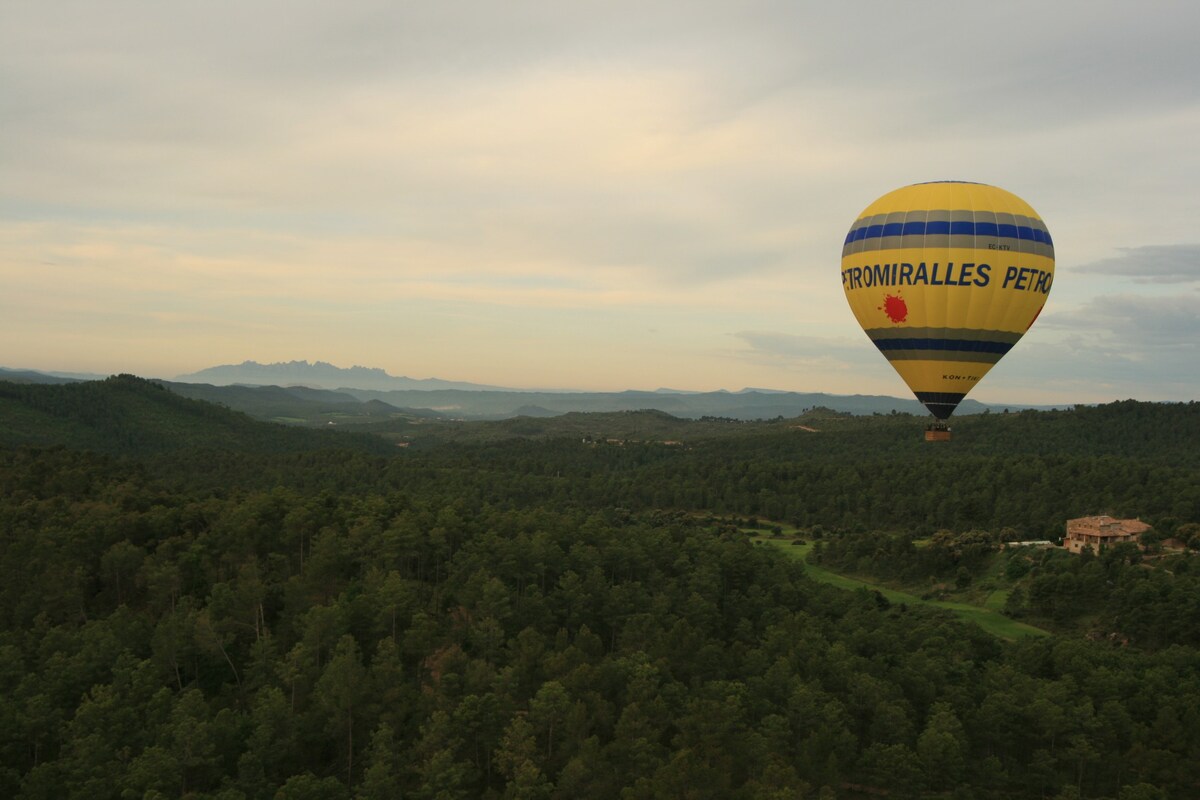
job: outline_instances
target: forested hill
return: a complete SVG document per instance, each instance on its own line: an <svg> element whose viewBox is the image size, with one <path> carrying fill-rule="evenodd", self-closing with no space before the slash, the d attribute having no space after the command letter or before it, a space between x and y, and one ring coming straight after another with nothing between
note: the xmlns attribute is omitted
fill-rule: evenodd
<svg viewBox="0 0 1200 800"><path fill-rule="evenodd" d="M601 508L670 509L759 516L803 526L931 533L937 529L1009 528L1022 538L1057 538L1066 519L1101 512L1144 519L1169 535L1177 525L1200 517L1200 403L1163 404L1128 401L1070 410L977 415L956 422L950 443L925 443L922 419L901 414L858 417L818 408L798 419L752 422L716 419L682 420L658 411L566 415L558 418L476 422L401 419L345 430L307 430L256 421L221 407L177 396L151 382L125 376L104 381L57 386L0 384L0 444L55 446L135 457L174 486L213 489L229 486L366 493L407 486L421 492L451 489L480 502Z"/></svg>
<svg viewBox="0 0 1200 800"><path fill-rule="evenodd" d="M381 404L355 405L356 417L364 422L316 430L267 423L205 399L207 395L180 396L180 386L123 375L105 380L52 385L0 381L0 445L62 446L113 454L141 455L182 450L225 450L235 452L292 452L328 448L387 453L399 442L435 449L450 443L480 447L516 439L537 440L574 439L594 442L669 443L687 446L718 444L727 453L780 458L845 460L936 459L976 456L1117 457L1177 465L1200 465L1200 403L1151 403L1128 401L1070 409L972 415L953 419L954 439L949 445L930 445L922 440L924 418L905 414L858 416L817 407L795 418L753 421L716 417L682 418L657 410L583 413L470 422L421 417ZM347 399L330 392L312 393L315 401L338 411ZM257 415L263 417L268 389L254 389ZM284 403L277 410L277 417L294 408ZM365 422L370 416L390 417L383 422Z"/></svg>
<svg viewBox="0 0 1200 800"><path fill-rule="evenodd" d="M917 417L851 418L827 412L768 423L678 423L663 415L573 419L565 429L518 421L499 427L414 425L409 448L372 437L269 426L130 377L66 387L0 387L0 797L45 800L60 797L319 800L686 797L698 800L1008 798L1156 800L1195 797L1200 772L1200 607L1192 553L1179 554L1170 570L1126 565L1117 588L1135 610L1178 609L1179 620L1125 646L1064 635L1007 643L928 606L817 584L780 548L756 545L735 518L753 515L803 526L837 557L833 543L899 542L919 562L912 533L936 528L1054 534L1068 516L1105 511L1143 517L1165 533L1200 521L1195 406L1124 403L1057 414L989 415L956 425L954 442L926 444ZM1093 593L1109 592L1104 561L1054 574L1030 555L1028 610L1035 614L1083 580Z"/></svg>
<svg viewBox="0 0 1200 800"><path fill-rule="evenodd" d="M1200 775L1200 655L1185 645L1153 651L1058 637L1009 645L927 607L894 605L869 592L848 593L807 580L803 567L773 548L755 547L737 527L703 515L618 510L621 502L644 503L663 487L639 468L674 448L629 445L575 450L576 471L545 470L537 452L561 445L519 442L494 449L486 463L405 453L391 459L292 461L292 476L307 472L312 491L247 488L230 476L218 490L172 489L125 464L75 452L0 449L0 797L189 797L193 800L435 798L808 798L1032 798L1111 798L1150 800L1192 797ZM812 483L757 482L740 461L721 474L675 462L672 469L708 503L764 506L797 489L827 526L838 520L821 496L838 488L811 471ZM358 470L357 492L336 491L346 467ZM956 494L952 480L938 487L942 503Z"/></svg>
<svg viewBox="0 0 1200 800"><path fill-rule="evenodd" d="M1200 465L1200 403L1148 403L1129 400L1096 406L1081 406L1071 409L974 415L952 420L954 438L950 444L925 443L922 432L928 418L902 414L859 416L817 407L795 418L760 421L745 421L715 417L684 419L656 410L567 414L551 418L526 417L497 421L464 422L403 419L349 426L353 431L372 432L423 447L437 447L445 444L486 445L518 439L545 441L560 439L586 440L600 444L614 440L629 443L665 443L719 446L729 453L756 453L780 457L861 460L958 458L967 455L995 457L1036 455L1067 458L1108 456L1177 464Z"/></svg>
<svg viewBox="0 0 1200 800"><path fill-rule="evenodd" d="M331 431L297 429L258 421L218 405L177 396L156 383L126 374L104 380L61 384L23 384L0 381L0 445L55 446L112 454L139 455L177 451L225 450L252 453L296 452L335 447L345 449L382 451L385 447L375 437L338 435Z"/></svg>

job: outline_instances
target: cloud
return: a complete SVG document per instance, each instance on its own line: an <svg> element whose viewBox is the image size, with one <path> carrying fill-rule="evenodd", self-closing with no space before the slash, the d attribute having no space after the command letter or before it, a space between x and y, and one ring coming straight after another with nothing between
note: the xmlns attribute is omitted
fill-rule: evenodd
<svg viewBox="0 0 1200 800"><path fill-rule="evenodd" d="M741 331L732 335L748 347L747 356L761 362L795 366L818 367L842 371L865 366L883 367L885 362L871 342L865 337L858 339L797 335L766 331Z"/></svg>
<svg viewBox="0 0 1200 800"><path fill-rule="evenodd" d="M1062 255L1101 279L1056 288L1060 327L1041 322L1069 367L1072 335L1102 364L1151 359L1189 332L1186 303L1142 308L1139 297L1064 300L1069 293L1112 291L1113 282L1194 286L1200 245L1114 250L1114 242L1187 241L1192 230L1200 52L1193 43L1197 9L1172 8L1170 26L1141 6L1110 4L1088 9L1017 0L998 16L984 6L929 0L866 9L768 0L635 3L625 0L399 3L386 0L145 3L141 0L9 2L0 36L0 312L24 314L28 342L70 333L81 350L105 343L103 314L185 326L236 342L248 327L271 326L297 357L363 363L355 319L402 320L373 330L371 342L423 341L458 324L497 346L493 370L522 345L511 332L545 309L580 329L575 352L547 371L604 362L613 374L647 376L690 355L694 379L677 369L673 384L701 383L732 368L729 354L756 365L755 386L786 382L799 369L864 385L892 372L846 313L834 276L842 236L871 199L904 183L947 177L995 182L1027 198L1050 223ZM674 348L649 354L616 346L663 316ZM514 384L501 374L472 376L459 368L458 377ZM266 355L229 352L226 361Z"/></svg>
<svg viewBox="0 0 1200 800"><path fill-rule="evenodd" d="M1200 317L1195 310L1200 303L1200 291L1173 296L1148 296L1128 293L1096 296L1077 306L1044 313L1033 331L993 370L983 391L985 397L1003 399L1017 394L1042 402L1096 402L1133 397L1146 400L1195 399L1200 387Z"/></svg>
<svg viewBox="0 0 1200 800"><path fill-rule="evenodd" d="M1009 356L999 362L972 396L985 402L1099 402L1132 397L1149 400L1195 398L1200 388L1200 316L1194 311L1200 303L1200 292L1172 297L1151 297L1134 294L1106 295L1093 298L1077 307L1044 314L1032 334L1023 339ZM822 386L834 385L854 374L853 392L875 390L905 396L887 363L866 338L794 335L773 331L744 331L733 334L745 347L738 355L746 361L821 376Z"/></svg>
<svg viewBox="0 0 1200 800"><path fill-rule="evenodd" d="M1200 353L1200 315L1196 312L1200 303L1200 291L1169 296L1150 296L1135 294L1103 295L1092 298L1079 307L1046 313L1038 324L1087 337L1133 353L1145 353L1159 348Z"/></svg>
<svg viewBox="0 0 1200 800"><path fill-rule="evenodd" d="M1132 278L1137 283L1154 283L1165 284L1200 282L1200 244L1175 244L1118 248L1119 255L1079 266L1074 269L1079 272Z"/></svg>

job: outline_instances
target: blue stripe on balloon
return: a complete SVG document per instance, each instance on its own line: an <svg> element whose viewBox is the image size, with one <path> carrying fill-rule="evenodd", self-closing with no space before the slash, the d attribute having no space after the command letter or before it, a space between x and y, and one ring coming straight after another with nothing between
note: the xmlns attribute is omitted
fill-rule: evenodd
<svg viewBox="0 0 1200 800"><path fill-rule="evenodd" d="M1053 241L1048 231L1025 225L1016 225L1005 223L958 221L911 221L902 223L870 224L854 228L846 235L845 244L884 237L917 235L938 236L950 235L961 236L975 236L1004 239L1004 238L1035 242L1053 246Z"/></svg>

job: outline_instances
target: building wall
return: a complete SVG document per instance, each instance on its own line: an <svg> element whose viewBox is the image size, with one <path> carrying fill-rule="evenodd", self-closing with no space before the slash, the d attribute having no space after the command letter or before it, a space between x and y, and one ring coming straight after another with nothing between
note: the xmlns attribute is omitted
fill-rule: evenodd
<svg viewBox="0 0 1200 800"><path fill-rule="evenodd" d="M1150 526L1136 519L1130 520L1117 519L1104 515L1067 520L1063 549L1078 554L1086 547L1090 547L1097 553L1105 547L1124 542L1136 542L1141 533L1145 532Z"/></svg>
<svg viewBox="0 0 1200 800"><path fill-rule="evenodd" d="M1129 534L1114 534L1106 535L1084 534L1069 534L1064 540L1064 548L1073 553L1080 554L1085 547L1091 547L1093 551L1097 553L1105 547L1124 542L1136 542L1136 536Z"/></svg>

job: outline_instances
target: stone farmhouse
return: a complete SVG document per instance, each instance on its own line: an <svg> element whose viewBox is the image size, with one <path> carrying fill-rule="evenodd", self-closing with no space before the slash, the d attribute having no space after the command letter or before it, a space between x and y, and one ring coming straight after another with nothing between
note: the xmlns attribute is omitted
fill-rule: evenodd
<svg viewBox="0 0 1200 800"><path fill-rule="evenodd" d="M1117 519L1104 515L1067 520L1066 535L1063 542L1063 547L1070 552L1079 554L1088 546L1097 554L1105 547L1124 542L1138 543L1140 535L1150 529L1149 525L1136 519L1128 520Z"/></svg>

